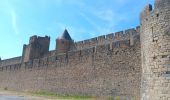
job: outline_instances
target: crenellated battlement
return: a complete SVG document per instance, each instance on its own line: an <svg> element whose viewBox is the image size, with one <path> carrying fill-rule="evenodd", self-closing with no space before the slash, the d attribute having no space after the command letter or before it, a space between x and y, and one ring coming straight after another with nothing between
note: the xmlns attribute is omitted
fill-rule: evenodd
<svg viewBox="0 0 170 100"><path fill-rule="evenodd" d="M30 36L29 44L38 42L39 41L49 41L50 39L50 37L48 36L42 37L35 35L31 37Z"/></svg>
<svg viewBox="0 0 170 100"><path fill-rule="evenodd" d="M37 68L39 69L44 67L42 66L49 66L47 65L58 67L62 67L67 66L74 63L81 63L83 62L82 59L86 59L85 58L93 55L97 55L103 52L114 51L121 51L126 49L130 49L129 41L127 40L123 40L125 41L114 42L106 44L94 46L94 47L87 48L80 50L76 50L70 51L66 53L59 54L53 53L56 51L51 51L43 57L41 58L29 60L28 62L21 62L21 57L18 57L10 59L2 60L2 65L0 67L0 71L13 71L23 69L28 69ZM135 45L139 45L139 43Z"/></svg>
<svg viewBox="0 0 170 100"><path fill-rule="evenodd" d="M9 59L0 60L1 66L6 66L11 65L18 64L22 62L22 57L20 56L21 57L16 57Z"/></svg>
<svg viewBox="0 0 170 100"><path fill-rule="evenodd" d="M37 40L37 35L35 35L31 37L30 38L29 42L30 44L36 42Z"/></svg>
<svg viewBox="0 0 170 100"><path fill-rule="evenodd" d="M118 97L122 100L169 100L170 96L170 70L169 66L170 62L170 0L155 0L155 7L153 10L152 5L148 4L140 14L140 25L135 28L125 30L100 36L85 40L76 42L74 43L66 29L62 34L61 37L57 38L55 50L49 51L49 47L50 37L47 36L43 37L39 37L35 35L30 38L29 44L23 46L23 53L22 57L19 57L3 60L0 59L0 88L7 88L15 90L24 91L24 90L32 92L41 91L48 91L55 92L60 94L77 95L84 95L104 97L111 97L115 98Z"/></svg>
<svg viewBox="0 0 170 100"><path fill-rule="evenodd" d="M147 5L146 5L142 11L141 10L140 17L141 19L146 17L150 15L153 10L152 6L153 5L149 4Z"/></svg>
<svg viewBox="0 0 170 100"><path fill-rule="evenodd" d="M66 58L66 56L71 54L75 52L79 52L80 50L80 53L87 50L91 48L93 49L93 52L98 52L98 50L101 50L97 48L104 46L109 46L108 48L112 50L113 49L117 49L122 48L129 47L133 45L135 45L136 42L140 42L140 36L139 31L140 33L140 28L138 25L135 30L133 27L132 29L128 29L124 31L120 31L115 33L112 33L105 35L100 36L86 40L77 42L75 44L77 49L76 49L69 51L68 50L68 54L64 55ZM36 59L47 58L52 56L56 56L55 60L60 60L61 56L63 59L64 57L62 57L63 54L64 53L58 54L60 53L56 53L56 50L48 51L49 45L49 43L50 37L46 36L44 37L40 37L35 35L31 37L30 36L30 40L28 45L24 45L23 48L23 55L22 57L18 57L10 59L4 60L1 61L1 66L7 66L15 64L23 63L28 62L31 60ZM42 54L40 54L42 49L44 49L46 52ZM41 50L40 50L35 46L41 46ZM39 52L38 53L36 49L38 49ZM36 56L37 57L32 57L32 56ZM42 48L43 46L44 48Z"/></svg>
<svg viewBox="0 0 170 100"><path fill-rule="evenodd" d="M75 43L76 47L78 48L76 49L81 49L93 47L99 45L110 43L120 41L124 41L126 40L133 41L134 36L139 35L140 29L140 28L138 25L135 30L133 27L132 29L128 29L124 31L120 31L118 32L112 33L105 35L100 36L93 38L82 41L79 41ZM131 41L130 43L132 43Z"/></svg>
<svg viewBox="0 0 170 100"><path fill-rule="evenodd" d="M78 59L79 62L81 57L89 55L89 54L94 55L99 52L105 52L110 50L112 51L121 49L126 48L131 48L130 43L131 42L127 39L124 40L119 41L115 41L109 42L105 44L101 44L93 46L88 48L84 48L80 50L79 49L75 50L69 51L66 53L56 54L56 51L54 50L50 51L47 53L41 58L33 59L26 62L22 62L22 57L17 57L10 59L2 60L1 62L1 66L2 68L0 70L2 71L4 70L11 71L12 69L17 70L21 68L21 65L24 65L25 67L25 69L27 69L40 66L46 66L48 64L52 64L56 63L58 65L56 66L61 66L61 64L68 65L66 64L71 63L76 59ZM110 35L112 34L100 36L98 38L100 40L106 39L106 37L111 38ZM94 41L96 43L97 38L91 38L93 39L88 40L84 40L85 45L86 44L90 42L88 41ZM134 45L139 45L140 43L138 35L138 36L133 37L134 39L137 43ZM124 35L122 30L122 32L117 32L115 36L119 37ZM134 32L133 28L125 31L126 35L130 33L130 32ZM136 34L135 32L134 34Z"/></svg>
<svg viewBox="0 0 170 100"><path fill-rule="evenodd" d="M154 7L153 9L153 6L150 4L146 5L142 11L141 10L140 17L141 25L145 24L146 23L150 24L159 20L159 18L162 18L163 21L164 14L165 16L164 12L169 12L170 6L170 0L155 0Z"/></svg>

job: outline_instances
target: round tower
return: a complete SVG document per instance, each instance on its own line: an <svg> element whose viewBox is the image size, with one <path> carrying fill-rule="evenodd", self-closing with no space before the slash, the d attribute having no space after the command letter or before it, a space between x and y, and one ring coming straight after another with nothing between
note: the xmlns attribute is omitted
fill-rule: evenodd
<svg viewBox="0 0 170 100"><path fill-rule="evenodd" d="M141 36L140 34L141 40L141 48L142 62L142 66L141 95L141 100L170 100L170 0L155 0L155 7L153 11L151 5L147 5L141 13L140 19L141 23Z"/></svg>
<svg viewBox="0 0 170 100"><path fill-rule="evenodd" d="M74 43L69 34L67 30L65 29L64 31L59 38L56 39L56 48L57 54L64 53L65 53L73 49L73 47Z"/></svg>

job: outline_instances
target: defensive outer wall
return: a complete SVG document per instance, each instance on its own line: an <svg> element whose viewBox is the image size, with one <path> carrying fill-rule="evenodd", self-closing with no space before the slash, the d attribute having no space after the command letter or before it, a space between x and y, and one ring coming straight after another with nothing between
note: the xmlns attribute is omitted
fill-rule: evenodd
<svg viewBox="0 0 170 100"><path fill-rule="evenodd" d="M152 5L147 5L143 11L141 13L140 18L141 24L140 22L141 30L140 34L141 40L141 49L142 65L142 69L141 92L141 96L142 100L170 100L170 0L155 0L155 7L156 8L152 9Z"/></svg>
<svg viewBox="0 0 170 100"><path fill-rule="evenodd" d="M86 40L77 42L74 43L75 48L63 53L57 53L56 50L48 51L49 47L49 37L40 37L34 36L30 38L30 42L28 45L24 45L23 51L23 55L21 57L11 58L13 59L0 60L0 88L7 88L12 90L23 91L48 91L55 92L63 94L84 95L100 96L109 97L107 96L116 97L120 97L121 99L132 100L170 100L170 30L170 0L155 0L155 7L153 10L151 5L146 6L141 13L140 18L140 28L139 26L134 29L129 29L127 30L109 34ZM29 51L36 52L36 55L27 53ZM36 46L38 42L40 45ZM38 54L40 50L41 54ZM41 41L36 41L36 39ZM36 49L29 49L34 48Z"/></svg>
<svg viewBox="0 0 170 100"><path fill-rule="evenodd" d="M89 40L85 40L84 45L82 44L81 46L89 45L89 48L85 48L72 51L59 55L56 55L55 51L51 51L42 57L42 58L30 60L31 61L22 63L22 57L19 57L1 61L0 74L0 80L1 78L0 87L2 88L6 88L21 91L50 91L59 93L64 94L83 95L106 96L118 97L130 99L139 99L140 95L140 90L141 64L141 55L139 33L137 33L135 29L130 29L124 32L118 32L114 37L114 33L109 35L109 39L112 38L117 42L109 41L105 36L101 36L95 39L96 42L93 42L94 39ZM130 37L133 37L133 42L132 46L130 43ZM77 47L80 43L76 43ZM96 46L91 46L95 43Z"/></svg>

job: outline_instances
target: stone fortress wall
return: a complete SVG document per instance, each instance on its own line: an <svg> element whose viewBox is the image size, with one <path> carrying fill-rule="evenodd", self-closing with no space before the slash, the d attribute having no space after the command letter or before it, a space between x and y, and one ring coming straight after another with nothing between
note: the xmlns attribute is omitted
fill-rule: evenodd
<svg viewBox="0 0 170 100"><path fill-rule="evenodd" d="M139 99L140 95L139 91L140 83L141 70L140 49L140 40L139 33L134 29L130 29L133 33L132 35L129 30L126 34L116 34L118 41L113 41L116 39L114 35L110 36L114 40L107 42L105 38L105 43L95 42L99 44L81 49L76 45L77 49L69 52L58 55L56 55L55 50L51 51L46 54L41 58L31 60L27 62L21 62L21 56L19 60L14 59L1 61L0 74L0 78L1 80L0 85L1 89L6 87L10 89L18 90L23 91L35 91L39 90L44 91L51 91L64 94L86 95L119 97L129 99ZM4 61L9 63L2 63ZM133 43L132 45L130 41Z"/></svg>
<svg viewBox="0 0 170 100"><path fill-rule="evenodd" d="M142 10L140 17L141 25L141 36L140 34L141 40L141 45L142 65L142 71L141 96L142 100L170 100L170 0L155 0L154 10L151 5L147 5L143 11Z"/></svg>
<svg viewBox="0 0 170 100"><path fill-rule="evenodd" d="M12 58L10 59L0 60L0 65L1 67L4 66L12 65L19 64L22 62L22 57L21 56L19 57Z"/></svg>
<svg viewBox="0 0 170 100"><path fill-rule="evenodd" d="M133 46L133 43L134 39L133 41L134 36L135 36L140 33L140 28L138 25L135 30L134 28L131 29L127 29L127 30L114 33L109 33L111 34L104 35L90 39L82 41L76 42L75 44L77 48L78 49L82 50L81 49L93 47L97 45L107 44L110 43L115 42L115 43L117 42L121 43L118 41L125 41L129 40L131 46L132 44Z"/></svg>
<svg viewBox="0 0 170 100"><path fill-rule="evenodd" d="M125 46L130 46L134 45L135 40L136 41L141 41L139 40L140 38L140 28L138 25L135 30L133 27L132 29L128 29L124 31L117 32L105 35L104 35L97 37L82 41L75 42L76 49L73 51L77 50L81 50L89 48L94 48L92 47L96 48L96 46L101 45L111 44L110 45L110 47L113 48L119 48ZM18 64L22 63L22 56L13 58L9 59L1 60L0 61L1 66L6 66L11 65ZM44 58L42 57L55 56L56 54L56 50L52 50L47 52L41 57ZM30 37L30 39L29 44L30 42L30 45L33 40L32 38L37 38L37 39L41 38L45 38L45 40L50 37L45 36L47 37L41 37L34 36ZM41 44L45 44L47 43L43 43ZM47 45L46 47L49 49ZM23 52L25 52L24 49ZM46 49L45 51L47 51ZM25 48L25 45L24 46Z"/></svg>
<svg viewBox="0 0 170 100"><path fill-rule="evenodd" d="M0 60L0 88L7 88L20 91L50 91L59 93L64 94L85 95L100 96L106 96L119 97L123 99L130 100L170 100L170 67L169 69L170 61L170 0L155 0L155 7L153 10L151 5L147 5L141 13L140 18L140 28L139 26L134 29L129 29L127 30L109 34L86 40L73 43L75 44L75 48L64 53L55 53L58 51L55 50L47 52L47 49L40 49L45 47L49 47L49 37L42 37L42 39L47 39L44 45L37 45L37 42L32 42L27 45L28 50L23 49L23 56L5 60ZM66 42L59 39L60 43L59 44L62 48L62 44ZM69 47L63 47L61 50L64 48L65 51ZM23 61L24 57L28 57L27 59ZM41 50L42 55L38 54ZM30 56L24 56L24 54L28 55ZM34 56L35 53L38 56Z"/></svg>

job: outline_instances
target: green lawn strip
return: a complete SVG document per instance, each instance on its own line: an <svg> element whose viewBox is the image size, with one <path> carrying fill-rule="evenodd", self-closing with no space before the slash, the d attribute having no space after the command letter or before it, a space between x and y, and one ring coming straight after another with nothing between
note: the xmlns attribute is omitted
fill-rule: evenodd
<svg viewBox="0 0 170 100"><path fill-rule="evenodd" d="M115 98L115 99L111 97L103 98L93 96L79 95L68 95L60 94L53 92L42 91L34 92L23 92L21 93L19 92L6 89L0 89L0 91L11 92L19 94L31 95L36 97L37 96L45 97L51 99L63 99L78 100L122 100L119 98Z"/></svg>
<svg viewBox="0 0 170 100"><path fill-rule="evenodd" d="M42 91L40 92L31 92L32 95L37 96L43 96L53 98L58 98L65 99L69 99L82 100L95 100L92 98L95 98L91 96L77 95L68 95L60 94L52 92L48 92Z"/></svg>

